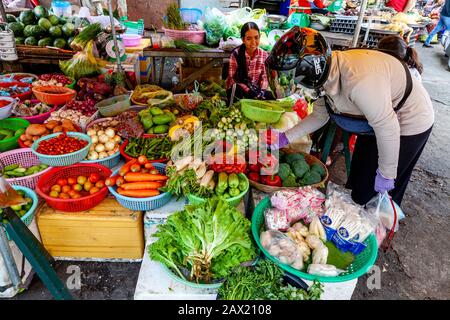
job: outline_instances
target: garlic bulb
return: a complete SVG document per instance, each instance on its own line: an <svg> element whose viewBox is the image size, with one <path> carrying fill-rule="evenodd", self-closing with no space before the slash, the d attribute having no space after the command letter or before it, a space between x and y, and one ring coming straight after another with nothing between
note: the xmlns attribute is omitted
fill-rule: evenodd
<svg viewBox="0 0 450 320"><path fill-rule="evenodd" d="M99 159L102 159L108 157L108 154L107 153L103 151L104 152L100 152L99 155Z"/></svg>
<svg viewBox="0 0 450 320"><path fill-rule="evenodd" d="M101 134L103 135L97 135L100 137L98 138L100 143L104 144L108 142L110 138L105 134Z"/></svg>
<svg viewBox="0 0 450 320"><path fill-rule="evenodd" d="M95 148L95 151L101 153L99 152L104 152L105 150L105 146L102 144L97 144Z"/></svg>
<svg viewBox="0 0 450 320"><path fill-rule="evenodd" d="M99 158L99 154L95 151L90 151L88 155L88 160L98 160Z"/></svg>
<svg viewBox="0 0 450 320"><path fill-rule="evenodd" d="M94 135L90 137L92 138L91 139L93 144L97 144L98 142L98 136Z"/></svg>
<svg viewBox="0 0 450 320"><path fill-rule="evenodd" d="M106 151L112 151L114 149L115 145L115 143L114 142L110 140L111 141L107 141L105 144L105 147Z"/></svg>
<svg viewBox="0 0 450 320"><path fill-rule="evenodd" d="M112 128L108 128L107 130L106 128L105 135L106 135L110 138L113 138L115 136L115 132Z"/></svg>

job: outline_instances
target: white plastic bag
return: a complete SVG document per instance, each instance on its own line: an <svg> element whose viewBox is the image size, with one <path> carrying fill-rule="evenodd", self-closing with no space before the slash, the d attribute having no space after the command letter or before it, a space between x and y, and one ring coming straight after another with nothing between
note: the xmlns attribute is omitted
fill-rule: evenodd
<svg viewBox="0 0 450 320"><path fill-rule="evenodd" d="M405 216L401 208L392 200L387 192L383 193L384 194L379 194L367 203L366 207L369 211L373 211L375 215L379 218L381 222L386 229L391 230L394 225L394 219L396 221L394 231L397 232L399 225L399 220L403 219ZM398 217L395 219L395 213ZM394 211L393 204L395 208L395 212Z"/></svg>

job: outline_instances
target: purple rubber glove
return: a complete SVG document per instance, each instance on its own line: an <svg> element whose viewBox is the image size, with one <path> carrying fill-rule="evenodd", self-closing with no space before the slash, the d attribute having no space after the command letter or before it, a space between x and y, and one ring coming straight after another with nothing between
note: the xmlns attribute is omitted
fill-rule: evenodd
<svg viewBox="0 0 450 320"><path fill-rule="evenodd" d="M381 193L387 192L395 188L394 183L394 179L388 179L382 176L378 169L377 169L376 173L375 184L374 188L376 192Z"/></svg>
<svg viewBox="0 0 450 320"><path fill-rule="evenodd" d="M275 141L271 141L270 145L270 149L273 150L277 150L283 148L289 144L289 141L285 133L281 133L274 130L271 131L275 134L278 134L278 141L276 138Z"/></svg>

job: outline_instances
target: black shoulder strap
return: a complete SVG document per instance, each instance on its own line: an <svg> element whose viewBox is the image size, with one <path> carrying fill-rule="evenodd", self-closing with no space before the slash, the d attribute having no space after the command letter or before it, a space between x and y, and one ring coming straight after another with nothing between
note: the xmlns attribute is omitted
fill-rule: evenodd
<svg viewBox="0 0 450 320"><path fill-rule="evenodd" d="M373 50L385 53L397 59L403 66L405 70L406 78L406 85L404 94L401 100L398 104L393 110L397 113L404 105L404 104L410 95L413 89L412 78L411 74L407 65L400 57L393 53L389 51L380 49L360 48L352 48L347 50L355 50L359 49L368 50Z"/></svg>

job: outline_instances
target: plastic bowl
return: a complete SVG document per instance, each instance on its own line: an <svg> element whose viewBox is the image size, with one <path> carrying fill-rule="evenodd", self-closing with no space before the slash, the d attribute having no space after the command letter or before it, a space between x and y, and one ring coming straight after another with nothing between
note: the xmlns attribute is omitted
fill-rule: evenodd
<svg viewBox="0 0 450 320"><path fill-rule="evenodd" d="M130 97L131 96L128 94L117 96L103 100L95 105L98 109L100 113L103 117L113 117L129 109L131 105L130 101Z"/></svg>
<svg viewBox="0 0 450 320"><path fill-rule="evenodd" d="M4 129L17 130L22 128L26 129L30 124L29 121L18 118L9 118L1 120L0 121L0 129ZM18 142L20 135L15 136L5 140L0 141L0 152L4 152L18 147Z"/></svg>
<svg viewBox="0 0 450 320"><path fill-rule="evenodd" d="M58 108L58 107L56 104L51 110L45 113L33 116L23 117L19 117L28 121L32 124L42 124L50 117L52 112L55 112ZM41 102L38 100L31 100L31 103L34 105Z"/></svg>
<svg viewBox="0 0 450 320"><path fill-rule="evenodd" d="M72 89L66 87L54 86L39 86L37 87L33 87L32 90L37 99L40 101L50 105L63 105L73 99L76 95L76 91Z"/></svg>
<svg viewBox="0 0 450 320"><path fill-rule="evenodd" d="M276 123L280 120L281 116L285 111L283 108L273 105L268 102L258 100L246 99L241 99L241 110L246 117L252 120L258 122L269 123Z"/></svg>
<svg viewBox="0 0 450 320"><path fill-rule="evenodd" d="M41 162L42 163L54 167L68 166L79 162L86 158L88 154L92 142L91 138L87 135L82 133L71 132L67 132L68 136L81 139L87 141L88 143L85 147L77 151L68 154L58 155L47 155L39 153L36 151L39 145L42 141L50 139L58 136L63 133L57 133L44 136L34 142L31 148L34 154L36 154Z"/></svg>
<svg viewBox="0 0 450 320"><path fill-rule="evenodd" d="M169 202L172 196L170 193L162 193L158 196L142 198L136 198L123 196L116 192L117 187L115 185L114 187L108 186L109 190L111 194L115 196L116 200L124 207L131 210L138 211L146 211L153 210L159 208L163 206ZM153 163L154 167L162 174L165 174L165 169L166 165L159 163ZM113 176L117 175L120 169L118 169L112 173L112 177Z"/></svg>
<svg viewBox="0 0 450 320"><path fill-rule="evenodd" d="M126 48L127 47L135 47L139 46L141 42L142 36L134 34L124 34L121 36L122 40L122 41Z"/></svg>
<svg viewBox="0 0 450 320"><path fill-rule="evenodd" d="M241 201L241 199L245 196L249 189L250 184L248 178L242 173L238 174L238 175L241 180L241 178L245 179L246 183L246 189L237 196L226 199L225 201L232 206L238 206ZM207 201L206 200L206 199L198 197L194 195L188 194L187 198L190 204L200 204Z"/></svg>
<svg viewBox="0 0 450 320"><path fill-rule="evenodd" d="M28 226L32 223L39 201L38 197L35 191L27 187L16 185L12 185L12 188L17 191L22 191L25 193L25 197L28 197L32 199L33 203L30 209L21 217L21 221L27 226ZM8 234L5 229L5 232L8 240L10 240L10 238Z"/></svg>
<svg viewBox="0 0 450 320"><path fill-rule="evenodd" d="M49 171L40 178L37 184L36 189L37 194L44 199L49 206L57 210L68 212L78 212L88 210L98 205L108 194L108 188L105 186L101 189L97 193L76 199L62 199L50 197L48 194L52 186L56 183L59 178L66 178L73 176L81 176L79 175L87 176L93 173L98 173L101 177L103 181L111 175L111 170L103 166L96 164L76 164L70 166L55 168Z"/></svg>
<svg viewBox="0 0 450 320"><path fill-rule="evenodd" d="M5 97L0 97L0 100L8 101L9 103L10 104L3 106L5 107L0 107L0 120L3 119L5 119L11 116L13 107L17 104L18 100L17 98Z"/></svg>
<svg viewBox="0 0 450 320"><path fill-rule="evenodd" d="M38 76L34 74L30 73L11 73L0 76L0 80L7 78L11 79L11 76L13 81L24 82L24 83L28 83L30 82L22 81L22 79L27 78L31 78L32 80L32 82L38 80Z"/></svg>
<svg viewBox="0 0 450 320"><path fill-rule="evenodd" d="M31 84L20 82L4 82L0 83L0 90L2 90L2 88L8 88L14 86L22 87L24 88L28 88L29 90L23 93L10 96L12 98L17 98L21 100L25 100L30 98L32 94L32 88Z"/></svg>

